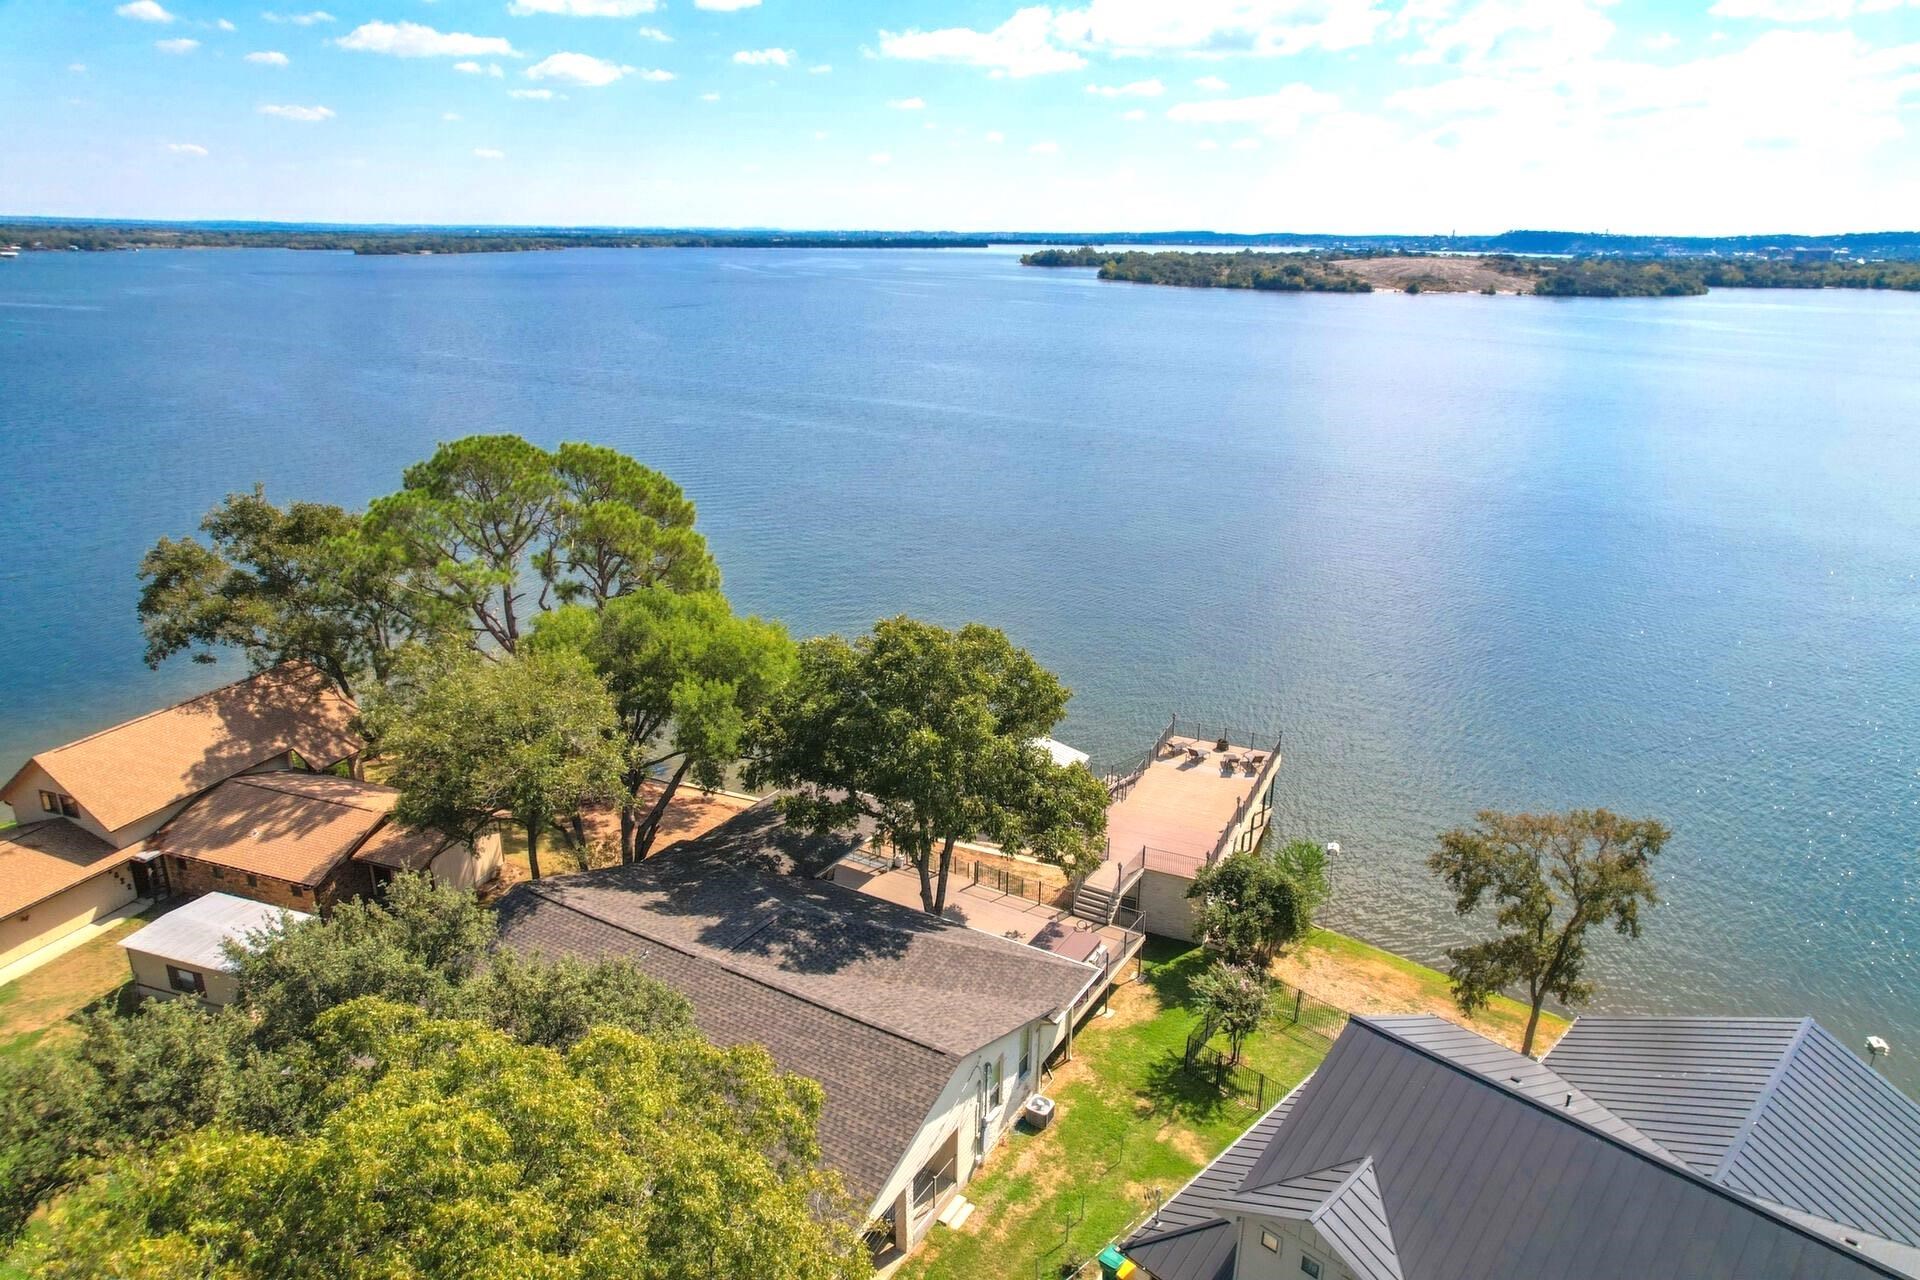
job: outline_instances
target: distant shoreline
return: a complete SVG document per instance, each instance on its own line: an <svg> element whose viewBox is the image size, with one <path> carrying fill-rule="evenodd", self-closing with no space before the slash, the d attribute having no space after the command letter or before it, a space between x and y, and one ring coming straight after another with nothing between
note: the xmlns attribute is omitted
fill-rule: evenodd
<svg viewBox="0 0 1920 1280"><path fill-rule="evenodd" d="M1355 257L1323 252L1118 251L1086 246L1076 249L1045 249L1021 255L1021 265L1045 269L1093 267L1100 280L1179 287L1244 289L1273 292L1359 293L1379 291L1558 297L1684 297L1704 295L1714 288L1845 289L1920 292L1920 262L1789 258L1668 258L1604 257L1544 258L1508 254L1484 255L1385 253Z"/></svg>
<svg viewBox="0 0 1920 1280"><path fill-rule="evenodd" d="M1349 258L1393 254L1543 258L1621 257L1678 260L1748 257L1879 262L1920 260L1920 231L1871 231L1818 236L1799 234L1744 234L1720 236L1621 235L1572 231L1512 230L1489 235L1343 234L1292 232L1227 233L1205 230L1138 231L924 230L683 227L595 227L374 224L147 219L110 217L56 218L0 213L0 245L45 250L186 247L248 247L351 251L362 254L512 252L582 247L889 248L1075 247L1293 250Z"/></svg>

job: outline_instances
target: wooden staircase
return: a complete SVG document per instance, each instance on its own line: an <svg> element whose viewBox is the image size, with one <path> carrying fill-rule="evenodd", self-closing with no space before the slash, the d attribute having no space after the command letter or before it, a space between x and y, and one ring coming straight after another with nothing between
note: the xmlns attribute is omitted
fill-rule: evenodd
<svg viewBox="0 0 1920 1280"><path fill-rule="evenodd" d="M1083 879L1075 889L1071 910L1074 916L1099 926L1111 925L1122 900L1145 873L1145 847L1128 858L1110 858Z"/></svg>

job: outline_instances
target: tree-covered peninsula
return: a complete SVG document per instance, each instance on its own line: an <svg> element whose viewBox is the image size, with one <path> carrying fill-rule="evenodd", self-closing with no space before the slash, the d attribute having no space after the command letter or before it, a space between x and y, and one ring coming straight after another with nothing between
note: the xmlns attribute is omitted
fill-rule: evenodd
<svg viewBox="0 0 1920 1280"><path fill-rule="evenodd" d="M1334 265L1325 255L1295 252L1111 252L1085 247L1073 250L1042 250L1022 255L1022 265L1054 267L1097 266L1099 279L1191 287L1249 289L1288 292L1368 292L1373 287L1358 275Z"/></svg>

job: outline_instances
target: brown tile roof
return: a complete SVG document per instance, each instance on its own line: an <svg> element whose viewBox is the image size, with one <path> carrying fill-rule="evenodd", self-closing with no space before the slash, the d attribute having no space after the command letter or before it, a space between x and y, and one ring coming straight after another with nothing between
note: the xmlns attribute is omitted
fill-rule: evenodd
<svg viewBox="0 0 1920 1280"><path fill-rule="evenodd" d="M127 861L137 849L118 850L68 820L55 818L0 830L0 918L11 917L60 892Z"/></svg>
<svg viewBox="0 0 1920 1280"><path fill-rule="evenodd" d="M782 1069L820 1080L828 1095L820 1132L824 1155L856 1195L870 1201L902 1160L938 1097L966 1057L1019 1027L1065 1008L1097 974L1087 966L823 882L783 874L797 852L810 852L764 804L648 862L517 885L500 901L501 945L553 955L622 956L692 1000L699 1029L719 1044L764 1044Z"/></svg>
<svg viewBox="0 0 1920 1280"><path fill-rule="evenodd" d="M115 830L292 750L318 769L361 751L365 743L350 728L358 709L313 667L289 663L42 753L32 758L106 830ZM17 773L2 790L10 790L21 776Z"/></svg>
<svg viewBox="0 0 1920 1280"><path fill-rule="evenodd" d="M392 788L328 775L292 772L275 772L238 777L219 784L162 828L148 843L169 856L182 856L245 872L303 884L317 884L384 822L400 794Z"/></svg>

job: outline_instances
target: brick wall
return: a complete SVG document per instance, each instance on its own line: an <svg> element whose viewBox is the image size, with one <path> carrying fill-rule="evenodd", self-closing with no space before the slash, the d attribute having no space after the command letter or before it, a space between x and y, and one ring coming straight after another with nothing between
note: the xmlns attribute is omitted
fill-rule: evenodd
<svg viewBox="0 0 1920 1280"><path fill-rule="evenodd" d="M365 867L344 858L318 885L298 886L288 881L263 875L252 875L232 868L170 854L164 857L169 884L175 896L192 897L215 891L308 913L327 910L340 901L371 893L372 886Z"/></svg>

